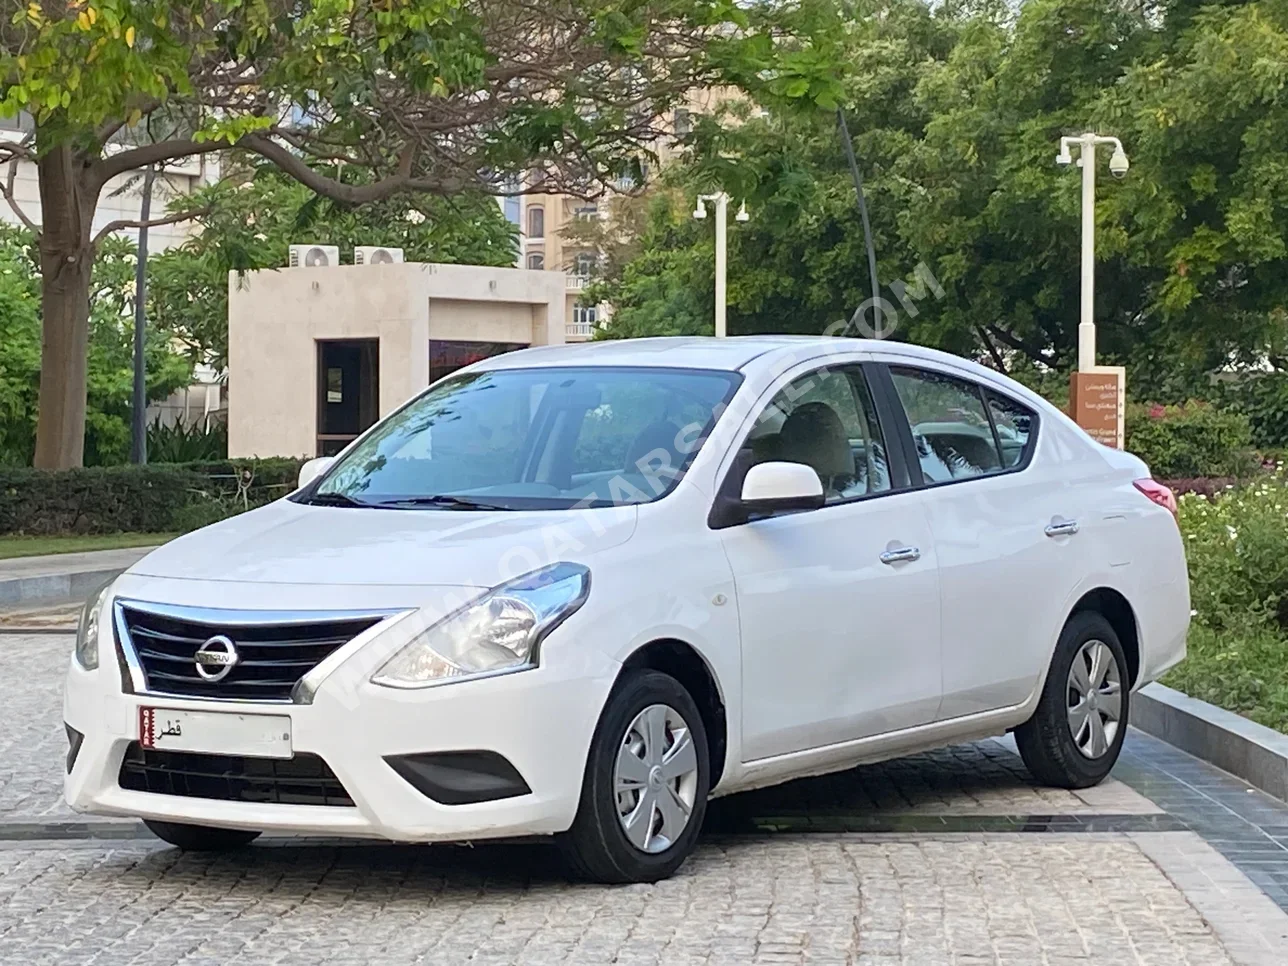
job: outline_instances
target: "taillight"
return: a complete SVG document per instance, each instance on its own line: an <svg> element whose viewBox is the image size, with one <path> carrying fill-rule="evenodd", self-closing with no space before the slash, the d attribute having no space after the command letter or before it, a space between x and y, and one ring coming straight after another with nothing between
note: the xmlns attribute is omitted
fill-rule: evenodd
<svg viewBox="0 0 1288 966"><path fill-rule="evenodd" d="M1135 488L1156 504L1165 508L1176 518L1178 514L1178 505L1174 493L1166 486L1152 479L1147 478L1134 481Z"/></svg>

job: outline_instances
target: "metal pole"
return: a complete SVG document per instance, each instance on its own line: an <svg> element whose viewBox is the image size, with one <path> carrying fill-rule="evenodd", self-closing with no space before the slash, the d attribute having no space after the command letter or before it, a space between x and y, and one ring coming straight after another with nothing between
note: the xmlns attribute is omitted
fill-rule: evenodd
<svg viewBox="0 0 1288 966"><path fill-rule="evenodd" d="M1082 188L1081 211L1082 225L1080 322L1078 328L1078 370L1084 372L1089 371L1095 366L1096 344L1096 333L1094 319L1095 219L1096 137L1091 131L1081 137L1080 163L1082 167Z"/></svg>
<svg viewBox="0 0 1288 966"><path fill-rule="evenodd" d="M837 114L848 161L856 188L857 202L864 234L873 299L874 313L879 312L880 298L880 288L878 279L876 258L862 178L843 110L838 107Z"/></svg>
<svg viewBox="0 0 1288 966"><path fill-rule="evenodd" d="M728 195L721 191L714 199L716 208L715 273L715 320L714 333L717 338L722 338L727 336L726 317L726 305L727 297L726 284L727 262L727 217Z"/></svg>
<svg viewBox="0 0 1288 966"><path fill-rule="evenodd" d="M141 204L137 254L134 329L131 462L144 465L147 461L146 444L146 360L145 356L146 326L146 279L148 252L148 226L155 175L154 166L148 166L145 174Z"/></svg>

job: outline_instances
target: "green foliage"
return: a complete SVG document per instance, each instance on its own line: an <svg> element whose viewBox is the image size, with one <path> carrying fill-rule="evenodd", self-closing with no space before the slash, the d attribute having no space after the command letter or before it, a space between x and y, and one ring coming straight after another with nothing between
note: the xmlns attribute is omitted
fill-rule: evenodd
<svg viewBox="0 0 1288 966"><path fill-rule="evenodd" d="M187 345L193 358L221 367L227 361L227 305L229 284L238 285L238 275L249 270L284 267L289 244L304 241L338 245L347 257L355 245L383 245L404 248L407 260L504 266L514 264L518 239L495 200L475 194L448 199L429 196L405 197L354 207L339 206L264 165L250 179L221 182L185 198L185 203L205 211L197 220L202 229L183 244L152 258L149 264L149 318Z"/></svg>
<svg viewBox="0 0 1288 966"><path fill-rule="evenodd" d="M113 238L103 246L92 278L85 462L91 465L123 462L128 458L133 371L133 305L135 250L130 242ZM33 261L31 233L0 224L0 465L25 465L31 462L34 445L37 397L40 375L40 313L39 276ZM146 350L148 399L163 398L189 381L192 366L172 348L168 333L150 330Z"/></svg>
<svg viewBox="0 0 1288 966"><path fill-rule="evenodd" d="M1179 498L1179 517L1189 568L1193 616L1187 660L1165 678L1164 683L1288 733L1288 487L1281 471L1247 486L1227 489L1210 498L1190 494Z"/></svg>
<svg viewBox="0 0 1288 966"><path fill-rule="evenodd" d="M1253 443L1260 449L1265 450L1288 446L1288 373L1277 372L1248 376L1235 381L1221 383L1213 394L1220 405L1243 413L1250 423Z"/></svg>
<svg viewBox="0 0 1288 966"><path fill-rule="evenodd" d="M1199 402L1191 402L1184 405L1129 404L1126 416L1126 448L1146 462L1156 478L1167 478L1237 476L1251 472L1258 465L1251 452L1251 433L1248 421L1244 415Z"/></svg>
<svg viewBox="0 0 1288 966"><path fill-rule="evenodd" d="M302 460L272 459L93 467L55 471L20 468L0 468L0 534L89 534L130 532L184 532L277 499L294 489Z"/></svg>
<svg viewBox="0 0 1288 966"><path fill-rule="evenodd" d="M160 463L178 463L221 460L227 458L227 427L223 422L213 421L205 427L196 422L186 426L181 420L170 424L163 423L159 418L147 428L147 454L149 462Z"/></svg>
<svg viewBox="0 0 1288 966"><path fill-rule="evenodd" d="M1115 0L1029 0L1011 12L994 4L925 4L915 0L860 0L836 40L850 65L842 98L863 171L885 298L900 308L898 337L1002 365L1068 371L1076 357L1079 292L1080 196L1078 171L1054 164L1059 138L1092 129L1121 136L1132 163L1124 180L1112 179L1101 156L1097 189L1097 320L1101 361L1126 364L1133 395L1178 403L1206 390L1208 370L1288 359L1288 162L1282 148L1288 129L1288 8L1278 0L1157 6L1146 15ZM821 333L871 295L854 189L832 116L772 110L731 126L697 124L683 161L668 173L679 197L668 225L645 224L636 264L609 274L602 289L617 309L609 333L631 335L706 326L712 264L709 223L686 223L694 194L720 187L748 203L752 221L729 226L729 331ZM897 279L913 287L918 264L928 268L945 291L904 306L891 286Z"/></svg>

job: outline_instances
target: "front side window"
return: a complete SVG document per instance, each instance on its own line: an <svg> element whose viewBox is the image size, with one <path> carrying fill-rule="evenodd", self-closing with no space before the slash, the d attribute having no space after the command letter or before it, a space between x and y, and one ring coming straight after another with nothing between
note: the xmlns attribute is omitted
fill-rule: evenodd
<svg viewBox="0 0 1288 966"><path fill-rule="evenodd" d="M528 235L532 238L544 238L544 208L540 206L533 206L528 208Z"/></svg>
<svg viewBox="0 0 1288 966"><path fill-rule="evenodd" d="M897 393L910 424L924 480L929 484L983 476L1005 469L979 386L939 372L905 367L891 367L890 372Z"/></svg>
<svg viewBox="0 0 1288 966"><path fill-rule="evenodd" d="M885 444L861 369L848 367L821 369L799 377L776 394L772 401L759 415L744 445L744 466L771 461L801 462L814 469L822 481L826 503L836 503L892 488Z"/></svg>
<svg viewBox="0 0 1288 966"><path fill-rule="evenodd" d="M563 367L501 370L461 374L439 382L368 435L301 498L306 501L395 507L440 506L495 509L560 509L578 506L611 506L651 502L672 490L699 450L742 378L734 372L665 368Z"/></svg>

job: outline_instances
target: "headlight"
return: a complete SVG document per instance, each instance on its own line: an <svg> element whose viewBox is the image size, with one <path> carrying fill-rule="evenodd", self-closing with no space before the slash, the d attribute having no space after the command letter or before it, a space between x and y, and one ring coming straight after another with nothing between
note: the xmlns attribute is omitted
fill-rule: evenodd
<svg viewBox="0 0 1288 966"><path fill-rule="evenodd" d="M371 679L374 684L397 688L420 688L496 671L520 669L537 665L537 648L542 639L583 604L589 591L590 573L584 566L559 562L500 585L428 627L390 658Z"/></svg>
<svg viewBox="0 0 1288 966"><path fill-rule="evenodd" d="M77 661L85 670L92 670L98 667L98 643L100 616L108 596L110 582L92 595L81 612L74 653Z"/></svg>

